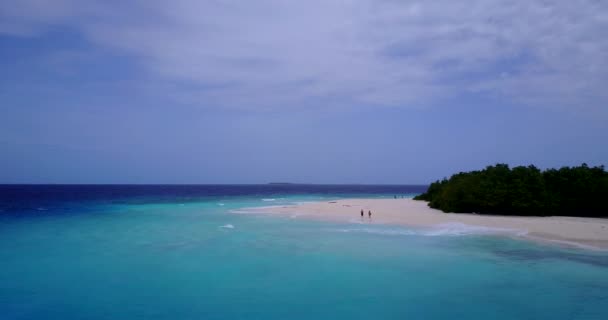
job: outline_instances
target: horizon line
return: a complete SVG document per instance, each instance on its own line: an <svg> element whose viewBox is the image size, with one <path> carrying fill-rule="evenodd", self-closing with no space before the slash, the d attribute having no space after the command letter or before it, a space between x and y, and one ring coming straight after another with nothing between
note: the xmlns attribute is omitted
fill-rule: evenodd
<svg viewBox="0 0 608 320"><path fill-rule="evenodd" d="M304 185L312 185L343 186L347 185L352 186L358 185L365 186L425 186L431 184L422 184L418 183L408 184L382 183L0 183L0 186L49 186L53 185L62 186L71 186L69 185L78 186L250 186L258 186L262 185L275 186Z"/></svg>

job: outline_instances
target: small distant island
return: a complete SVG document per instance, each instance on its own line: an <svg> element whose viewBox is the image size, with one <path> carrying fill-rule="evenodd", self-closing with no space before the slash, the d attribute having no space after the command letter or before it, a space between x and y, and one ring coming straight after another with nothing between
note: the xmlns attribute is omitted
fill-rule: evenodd
<svg viewBox="0 0 608 320"><path fill-rule="evenodd" d="M574 167L563 167L559 169L550 169L542 171L533 165L510 168L507 164L498 164L479 171L463 172L453 175L449 179L445 179L432 183L426 192L413 199L428 201L430 207L446 212L529 216L566 216L589 217L608 217L608 173L603 166L591 167L584 163L580 166Z"/></svg>

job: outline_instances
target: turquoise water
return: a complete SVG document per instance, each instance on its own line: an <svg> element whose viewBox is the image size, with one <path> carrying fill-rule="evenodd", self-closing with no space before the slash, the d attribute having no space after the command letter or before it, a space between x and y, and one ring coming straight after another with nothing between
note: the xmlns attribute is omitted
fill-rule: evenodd
<svg viewBox="0 0 608 320"><path fill-rule="evenodd" d="M44 215L0 219L0 319L608 319L608 253L571 249L493 236L445 232L441 235L420 230L384 226L319 222L264 215L233 213L240 208L319 200L319 195L267 197L242 196L204 201L131 204L127 203L109 204L78 214Z"/></svg>

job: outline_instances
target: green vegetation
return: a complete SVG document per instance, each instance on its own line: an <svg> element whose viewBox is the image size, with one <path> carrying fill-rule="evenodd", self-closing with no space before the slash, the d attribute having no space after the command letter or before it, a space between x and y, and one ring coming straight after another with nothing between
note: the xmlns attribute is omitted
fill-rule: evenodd
<svg viewBox="0 0 608 320"><path fill-rule="evenodd" d="M560 169L550 169L542 171L533 166L526 167L522 166L511 168L505 164L497 164L480 171L462 172L454 175L449 179L445 179L432 183L426 192L413 199L429 201L429 206L447 212L473 212L481 214L489 214L537 216L560 215L594 217L608 217L608 175L603 166L595 167L588 167L585 163L577 167L564 167Z"/></svg>

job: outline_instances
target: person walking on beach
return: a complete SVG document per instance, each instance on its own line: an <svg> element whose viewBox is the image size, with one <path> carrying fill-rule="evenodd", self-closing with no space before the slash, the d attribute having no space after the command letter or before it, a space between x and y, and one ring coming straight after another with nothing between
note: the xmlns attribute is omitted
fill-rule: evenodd
<svg viewBox="0 0 608 320"><path fill-rule="evenodd" d="M368 212L368 216L370 220L372 215L371 211L370 209Z"/></svg>
<svg viewBox="0 0 608 320"><path fill-rule="evenodd" d="M361 209L361 216L363 219L364 215L364 211L365 210Z"/></svg>

